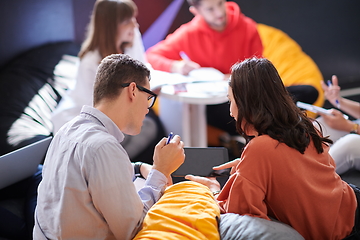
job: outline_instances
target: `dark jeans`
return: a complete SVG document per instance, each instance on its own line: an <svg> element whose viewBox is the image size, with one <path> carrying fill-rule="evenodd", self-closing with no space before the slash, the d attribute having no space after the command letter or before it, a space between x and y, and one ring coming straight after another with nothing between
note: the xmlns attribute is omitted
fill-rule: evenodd
<svg viewBox="0 0 360 240"><path fill-rule="evenodd" d="M349 184L353 189L355 193L357 201L358 206L357 207L355 215L355 224L353 228L352 233L347 237L343 239L345 240L355 240L360 239L360 222L359 224L360 218L360 188L352 184Z"/></svg>
<svg viewBox="0 0 360 240"><path fill-rule="evenodd" d="M42 179L42 165L39 165L37 172L33 176L0 190L0 200L10 199L17 198L24 198L24 205L21 210L23 213L24 218L17 215L13 213L2 207L0 207L0 237L4 237L10 239L22 239L20 240L32 239L32 233L34 225L34 213L37 201L37 188L39 184Z"/></svg>
<svg viewBox="0 0 360 240"><path fill-rule="evenodd" d="M210 125L220 129L228 133L233 136L238 135L237 131L236 133L235 120L230 116L229 103L222 103L224 104L212 105L207 105L207 123ZM317 100L318 96L318 91L313 87L309 85L298 85L294 86L290 86L286 88L294 100L294 102L299 101L307 103L312 104Z"/></svg>

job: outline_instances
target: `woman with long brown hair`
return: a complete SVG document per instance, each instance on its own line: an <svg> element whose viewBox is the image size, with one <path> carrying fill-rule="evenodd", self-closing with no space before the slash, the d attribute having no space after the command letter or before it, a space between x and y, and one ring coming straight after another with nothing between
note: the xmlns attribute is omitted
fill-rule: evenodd
<svg viewBox="0 0 360 240"><path fill-rule="evenodd" d="M236 121L237 131L248 140L241 158L213 169L233 167L233 172L219 194L216 198L223 213L233 213L261 218L269 220L274 219L289 225L297 231L306 239L342 239L352 234L356 234L355 215L357 208L357 191L355 186L350 186L336 174L334 161L328 153L330 140L324 137L314 126L311 120L302 111L298 109L289 95L272 63L266 59L251 58L236 64L232 67L228 93L230 104L230 114ZM194 180L209 186L212 191L221 190L216 180L197 177L188 175L187 179Z"/></svg>
<svg viewBox="0 0 360 240"><path fill-rule="evenodd" d="M88 28L87 36L82 45L79 54L80 61L78 69L75 87L68 91L53 114L52 119L54 126L54 133L56 133L63 124L79 114L83 105L88 105L92 106L93 86L98 65L103 58L114 53L124 53L146 64L144 48L136 19L138 10L136 4L131 0L96 0ZM139 155L151 147L151 154L154 147L160 138L164 136L163 130L159 120L155 113L151 111L143 122L143 126L140 134L136 136L126 136L123 145L132 160L133 158L140 159L148 154ZM143 159L145 162L152 163L151 155L149 160Z"/></svg>

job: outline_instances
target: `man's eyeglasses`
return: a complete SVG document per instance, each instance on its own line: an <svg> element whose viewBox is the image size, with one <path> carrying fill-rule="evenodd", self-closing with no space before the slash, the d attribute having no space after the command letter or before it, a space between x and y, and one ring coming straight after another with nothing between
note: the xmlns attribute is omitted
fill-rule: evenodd
<svg viewBox="0 0 360 240"><path fill-rule="evenodd" d="M148 98L148 109L150 109L154 104L157 97L157 94L156 94L148 89L144 87L140 86L136 84L136 86L139 90L147 93L151 95ZM132 83L127 83L120 85L125 88L126 87L127 87Z"/></svg>

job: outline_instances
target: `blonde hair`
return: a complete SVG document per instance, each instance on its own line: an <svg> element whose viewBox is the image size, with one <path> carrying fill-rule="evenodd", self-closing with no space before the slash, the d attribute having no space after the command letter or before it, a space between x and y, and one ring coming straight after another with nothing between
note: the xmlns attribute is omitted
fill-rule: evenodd
<svg viewBox="0 0 360 240"><path fill-rule="evenodd" d="M103 58L111 54L118 53L116 43L116 38L117 34L118 24L130 19L137 14L137 7L135 3L131 0L97 0L95 3L90 22L88 26L86 38L82 45L79 53L79 57L82 58L87 52L92 51L98 49L102 58ZM133 43L123 43L120 48L123 54L125 47L130 45Z"/></svg>

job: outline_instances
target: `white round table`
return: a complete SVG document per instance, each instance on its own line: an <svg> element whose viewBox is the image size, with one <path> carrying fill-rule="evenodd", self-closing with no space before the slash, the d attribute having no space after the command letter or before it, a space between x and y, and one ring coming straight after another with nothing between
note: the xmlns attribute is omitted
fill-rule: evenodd
<svg viewBox="0 0 360 240"><path fill-rule="evenodd" d="M167 132L172 132L180 136L186 147L207 147L207 132L206 109L206 105L219 104L228 101L227 93L228 83L227 81L213 81L209 82L187 83L175 85L163 85L160 94L160 118Z"/></svg>

